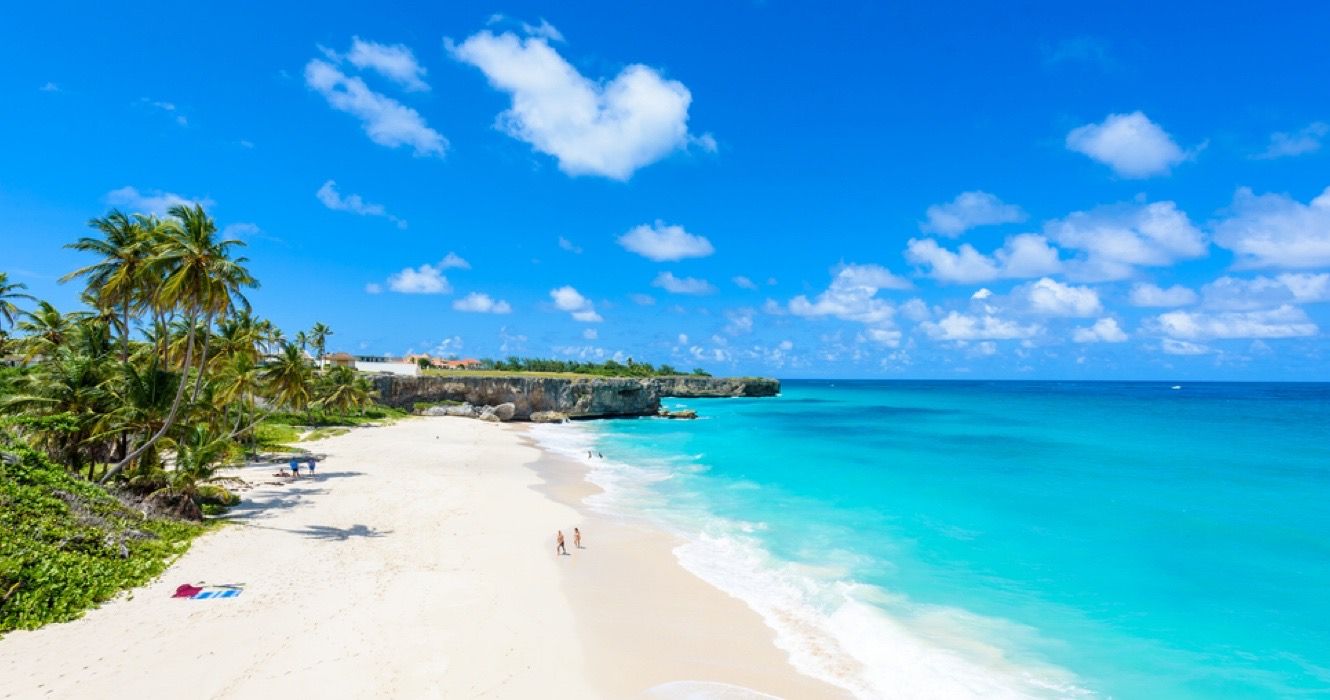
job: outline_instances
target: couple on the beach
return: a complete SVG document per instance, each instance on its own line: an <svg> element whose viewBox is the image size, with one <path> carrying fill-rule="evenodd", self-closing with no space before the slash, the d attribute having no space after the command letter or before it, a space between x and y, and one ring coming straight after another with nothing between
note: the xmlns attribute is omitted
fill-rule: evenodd
<svg viewBox="0 0 1330 700"><path fill-rule="evenodd" d="M558 529L556 539L556 555L568 555L569 553L566 548L565 543L565 537L562 531ZM574 527L574 544L575 548L582 549L581 536L579 528Z"/></svg>
<svg viewBox="0 0 1330 700"><path fill-rule="evenodd" d="M299 478L300 461L294 457L289 460L289 467L292 478ZM308 458L305 460L310 477L314 475L316 466L316 460L312 458ZM280 472L276 476L283 476Z"/></svg>

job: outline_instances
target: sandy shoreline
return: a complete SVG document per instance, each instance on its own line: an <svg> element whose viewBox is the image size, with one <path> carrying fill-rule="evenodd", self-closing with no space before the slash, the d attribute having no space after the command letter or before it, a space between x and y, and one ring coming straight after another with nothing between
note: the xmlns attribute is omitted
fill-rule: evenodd
<svg viewBox="0 0 1330 700"><path fill-rule="evenodd" d="M575 507L592 488L581 465L544 454L523 437L524 427L445 418L417 418L309 444L327 456L316 478L275 485L271 467L239 470L244 479L259 483L233 515L239 523L203 537L159 579L74 621L0 639L0 698L133 696L138 697L531 697L838 697L844 693L794 671L755 612L679 567L671 551L675 543L661 532L589 516ZM244 594L227 600L173 600L170 595L185 582L245 583ZM582 527L588 547L563 558L553 554L553 531Z"/></svg>

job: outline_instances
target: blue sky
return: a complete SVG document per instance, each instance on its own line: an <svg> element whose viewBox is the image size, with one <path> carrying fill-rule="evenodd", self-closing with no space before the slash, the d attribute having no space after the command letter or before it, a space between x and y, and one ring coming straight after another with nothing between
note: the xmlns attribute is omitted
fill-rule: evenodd
<svg viewBox="0 0 1330 700"><path fill-rule="evenodd" d="M292 332L320 320L334 328L333 348L364 352L636 359L722 373L855 377L1330 379L1330 72L1330 8L1320 3L1279 3L1259 13L1208 4L931 3L914 7L842 2L833 13L816 5L773 2L447 6L395 9L326 2L315 11L239 2L213 8L142 4L132 13L60 2L10 9L1 29L0 269L62 307L75 305L78 291L55 280L84 261L60 246L85 233L84 222L112 207L151 211L179 199L201 200L247 248L262 287L251 294L258 311Z"/></svg>

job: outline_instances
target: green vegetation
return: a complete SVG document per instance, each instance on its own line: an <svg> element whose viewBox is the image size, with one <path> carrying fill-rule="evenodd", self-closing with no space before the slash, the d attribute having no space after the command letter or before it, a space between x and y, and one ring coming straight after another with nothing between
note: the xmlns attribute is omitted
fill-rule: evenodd
<svg viewBox="0 0 1330 700"><path fill-rule="evenodd" d="M89 222L95 233L68 246L95 258L61 280L82 282L84 308L67 313L34 298L0 271L0 366L0 385L0 525L0 630L69 618L120 590L153 577L203 528L197 522L238 500L218 483L217 471L261 450L291 449L308 426L348 426L405 415L375 406L373 384L347 367L323 369L302 348L309 345L321 360L331 330L320 322L288 343L279 328L255 315L243 292L258 286L238 252L243 242L222 239L212 218L198 205L172 207L167 217L115 212Z"/></svg>
<svg viewBox="0 0 1330 700"><path fill-rule="evenodd" d="M326 428L318 428L309 432L300 439L303 441L314 441L326 438L335 437L350 432L348 428L330 427Z"/></svg>
<svg viewBox="0 0 1330 700"><path fill-rule="evenodd" d="M676 376L684 374L666 363L656 367L649 363L635 362L631 357L624 363L612 360L599 363L552 359L510 357L505 360L484 360L480 369L470 372L473 376L487 372L494 373L512 373L517 372L555 376L568 376L641 377ZM711 376L704 369L693 369L692 374L700 376ZM447 374L454 371L443 370L438 373Z"/></svg>
<svg viewBox="0 0 1330 700"><path fill-rule="evenodd" d="M46 623L73 619L126 588L143 584L162 572L171 561L186 550L192 537L204 530L204 525L165 518L146 517L100 487L75 476L29 446L0 441L0 634L16 629L32 629Z"/></svg>

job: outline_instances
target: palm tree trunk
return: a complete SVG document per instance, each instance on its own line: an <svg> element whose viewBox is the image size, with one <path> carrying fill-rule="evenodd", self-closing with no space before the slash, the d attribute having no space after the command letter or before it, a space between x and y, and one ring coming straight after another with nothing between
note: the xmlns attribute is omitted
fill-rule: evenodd
<svg viewBox="0 0 1330 700"><path fill-rule="evenodd" d="M122 471L132 461L138 457L159 440L173 426L184 395L185 388L188 384L188 373L193 357L194 342L196 325L196 315L190 315L190 328L187 339L187 349L181 371L181 375L173 402L167 417L162 426L150 439L127 455L108 469L97 483L105 483L114 476Z"/></svg>
<svg viewBox="0 0 1330 700"><path fill-rule="evenodd" d="M196 380L194 390L191 397L191 403L196 402L205 378L210 347L210 331L213 315L210 310L205 319L204 328L202 358L200 364L199 374Z"/></svg>
<svg viewBox="0 0 1330 700"><path fill-rule="evenodd" d="M127 364L129 359L130 314L130 303L128 295L122 303L122 327L121 350L121 356L122 362Z"/></svg>

